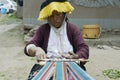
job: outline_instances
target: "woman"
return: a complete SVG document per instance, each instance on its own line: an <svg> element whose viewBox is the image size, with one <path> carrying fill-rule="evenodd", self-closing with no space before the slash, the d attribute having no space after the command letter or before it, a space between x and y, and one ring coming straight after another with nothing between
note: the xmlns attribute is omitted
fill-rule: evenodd
<svg viewBox="0 0 120 80"><path fill-rule="evenodd" d="M47 20L47 23L44 24L40 26L38 30L36 32L32 40L29 42L28 43L25 48L25 54L32 57L36 57L38 61L42 59L49 58L62 58L73 59L77 59L81 58L88 59L89 55L89 49L84 40L80 31L75 25L68 22L67 17L67 13L71 13L72 12L74 8L71 5L67 0L47 0L41 4L40 14L38 20ZM87 62L82 62L81 61L80 66L83 70L86 70L84 66L84 64ZM39 69L41 68L40 66Z"/></svg>

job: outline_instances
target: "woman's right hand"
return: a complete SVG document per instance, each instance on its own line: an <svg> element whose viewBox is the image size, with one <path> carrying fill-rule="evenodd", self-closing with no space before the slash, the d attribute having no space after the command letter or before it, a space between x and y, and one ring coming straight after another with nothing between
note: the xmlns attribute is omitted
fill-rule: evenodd
<svg viewBox="0 0 120 80"><path fill-rule="evenodd" d="M26 48L28 48L28 52L29 56L34 57L36 57L37 61L40 61L41 59L45 59L46 57L45 51L41 48L34 45L30 45Z"/></svg>
<svg viewBox="0 0 120 80"><path fill-rule="evenodd" d="M45 59L47 57L44 50L42 48L38 47L36 47L35 52L35 56L37 60L37 61L41 61L41 59Z"/></svg>

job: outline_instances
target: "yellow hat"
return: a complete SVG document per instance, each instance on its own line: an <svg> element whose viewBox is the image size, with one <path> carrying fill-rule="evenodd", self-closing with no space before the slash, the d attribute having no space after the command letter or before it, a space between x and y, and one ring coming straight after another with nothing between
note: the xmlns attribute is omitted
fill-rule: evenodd
<svg viewBox="0 0 120 80"><path fill-rule="evenodd" d="M68 14L72 13L72 12L74 9L70 3L66 0L46 0L46 1L42 3L39 15L38 20L46 20L48 17L52 15L52 12L56 10L56 11L61 12L68 13Z"/></svg>

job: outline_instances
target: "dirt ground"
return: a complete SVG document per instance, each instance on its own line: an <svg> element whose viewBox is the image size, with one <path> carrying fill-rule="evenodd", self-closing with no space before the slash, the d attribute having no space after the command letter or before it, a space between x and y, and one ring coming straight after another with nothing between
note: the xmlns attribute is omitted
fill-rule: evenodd
<svg viewBox="0 0 120 80"><path fill-rule="evenodd" d="M0 80L27 80L27 75L28 77L29 72L32 67L36 62L34 58L31 58L25 55L23 51L25 44L24 44L22 28L23 27L21 23L17 23L17 24L4 25L0 25ZM116 50L112 48L108 47L107 49L99 49L95 47L90 46L90 56L89 61L86 65L87 69L87 73L97 80L114 80L107 77L103 76L102 71L108 69L115 69L120 70L120 50ZM120 80L120 79L116 79L119 80Z"/></svg>
<svg viewBox="0 0 120 80"><path fill-rule="evenodd" d="M24 56L23 49L25 44L24 43L23 38L22 25L18 23L18 24L2 25L0 25L0 80L26 80L28 75L29 71L34 63L35 63L33 59L32 61L32 58L30 58L25 55Z"/></svg>

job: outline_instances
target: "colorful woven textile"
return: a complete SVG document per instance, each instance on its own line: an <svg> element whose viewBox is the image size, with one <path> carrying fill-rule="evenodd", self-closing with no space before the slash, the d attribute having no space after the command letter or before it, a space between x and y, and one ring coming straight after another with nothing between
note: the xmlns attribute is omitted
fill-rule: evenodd
<svg viewBox="0 0 120 80"><path fill-rule="evenodd" d="M43 67L36 75L32 80L94 80L92 77L83 70L74 62L63 62L60 61L56 62L47 62Z"/></svg>

